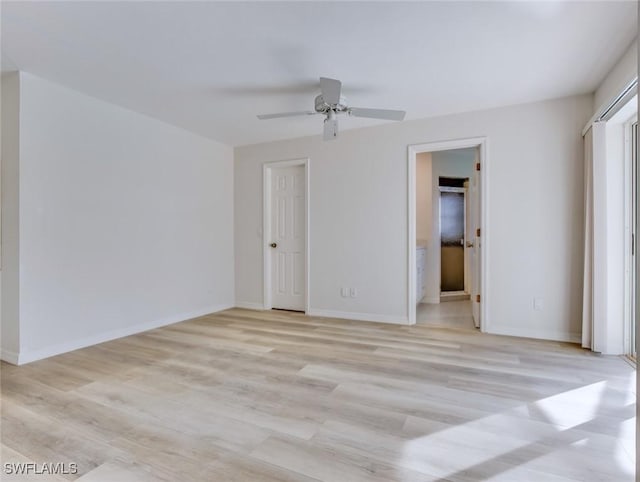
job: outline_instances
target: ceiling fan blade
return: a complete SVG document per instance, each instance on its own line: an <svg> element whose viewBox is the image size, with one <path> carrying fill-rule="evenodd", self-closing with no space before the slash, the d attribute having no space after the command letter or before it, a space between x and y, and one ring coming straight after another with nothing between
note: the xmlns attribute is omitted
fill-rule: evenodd
<svg viewBox="0 0 640 482"><path fill-rule="evenodd" d="M331 105L339 104L341 91L341 81L333 79L322 77L320 79L320 85L322 96L325 102Z"/></svg>
<svg viewBox="0 0 640 482"><path fill-rule="evenodd" d="M318 113L314 111L299 111L295 112L287 112L283 113L269 114L257 115L257 119L264 120L276 118L292 117L297 116L311 115L315 115Z"/></svg>
<svg viewBox="0 0 640 482"><path fill-rule="evenodd" d="M372 118L376 119L393 120L400 121L404 119L406 112L398 110L376 109L362 108L358 108L354 107L349 109L349 114L356 117Z"/></svg>
<svg viewBox="0 0 640 482"><path fill-rule="evenodd" d="M323 138L325 141L332 140L336 138L338 134L338 121L335 116L331 118L326 118L324 122L324 133Z"/></svg>

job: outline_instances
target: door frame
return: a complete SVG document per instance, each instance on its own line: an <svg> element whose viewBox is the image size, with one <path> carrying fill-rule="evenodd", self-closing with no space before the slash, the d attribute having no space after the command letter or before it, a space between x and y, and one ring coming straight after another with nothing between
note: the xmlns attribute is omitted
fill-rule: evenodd
<svg viewBox="0 0 640 482"><path fill-rule="evenodd" d="M482 248L480 252L480 268L481 272L480 287L481 304L480 309L480 330L488 333L490 329L489 310L489 258L490 234L487 228L489 224L489 212L488 208L489 196L489 180L488 137L474 137L408 145L408 192L407 201L408 205L407 274L408 289L407 306L409 324L416 324L416 190L416 156L420 153L469 148L478 148L481 168L480 173L480 187L481 191L480 202L480 223Z"/></svg>
<svg viewBox="0 0 640 482"><path fill-rule="evenodd" d="M298 159L264 162L263 167L263 234L262 238L263 248L263 309L268 310L272 309L272 277L271 248L269 245L271 241L271 215L272 211L271 200L271 187L272 173L273 169L297 166L304 166L304 172L305 204L305 246L304 265L305 269L304 278L305 283L304 306L305 313L309 313L310 287L310 209L310 158L302 158Z"/></svg>

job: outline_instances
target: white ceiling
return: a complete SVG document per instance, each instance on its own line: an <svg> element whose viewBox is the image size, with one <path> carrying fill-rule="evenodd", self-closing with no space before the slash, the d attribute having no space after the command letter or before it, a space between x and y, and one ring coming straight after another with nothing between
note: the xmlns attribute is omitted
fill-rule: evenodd
<svg viewBox="0 0 640 482"><path fill-rule="evenodd" d="M42 2L2 2L2 66L21 69L230 145L239 145L322 133L322 116L258 121L255 114L312 109L320 75L341 79L351 106L402 109L412 119L592 92L629 45L637 33L637 2L411 2L407 3L355 2L246 3L188 2ZM381 123L380 121L341 117L341 130Z"/></svg>

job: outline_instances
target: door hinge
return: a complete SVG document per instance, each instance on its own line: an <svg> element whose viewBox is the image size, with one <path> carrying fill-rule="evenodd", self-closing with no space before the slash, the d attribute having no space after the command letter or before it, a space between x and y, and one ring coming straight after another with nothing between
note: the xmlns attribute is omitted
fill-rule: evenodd
<svg viewBox="0 0 640 482"><path fill-rule="evenodd" d="M476 171L480 171L481 169L481 164L478 162L475 167Z"/></svg>
<svg viewBox="0 0 640 482"><path fill-rule="evenodd" d="M481 298L480 294L477 294L476 297L476 302L479 303L480 303L481 299Z"/></svg>
<svg viewBox="0 0 640 482"><path fill-rule="evenodd" d="M476 236L479 237L481 236L481 230L482 229L478 228L476 230Z"/></svg>

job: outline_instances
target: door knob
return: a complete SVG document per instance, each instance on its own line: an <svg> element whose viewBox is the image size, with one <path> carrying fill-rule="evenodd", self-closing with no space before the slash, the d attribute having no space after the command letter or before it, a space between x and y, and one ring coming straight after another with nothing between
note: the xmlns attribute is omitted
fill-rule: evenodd
<svg viewBox="0 0 640 482"><path fill-rule="evenodd" d="M467 248L472 248L474 247L474 243L472 242L467 242L466 245Z"/></svg>
<svg viewBox="0 0 640 482"><path fill-rule="evenodd" d="M275 248L277 247L277 243L274 242L270 244L270 247Z"/></svg>

